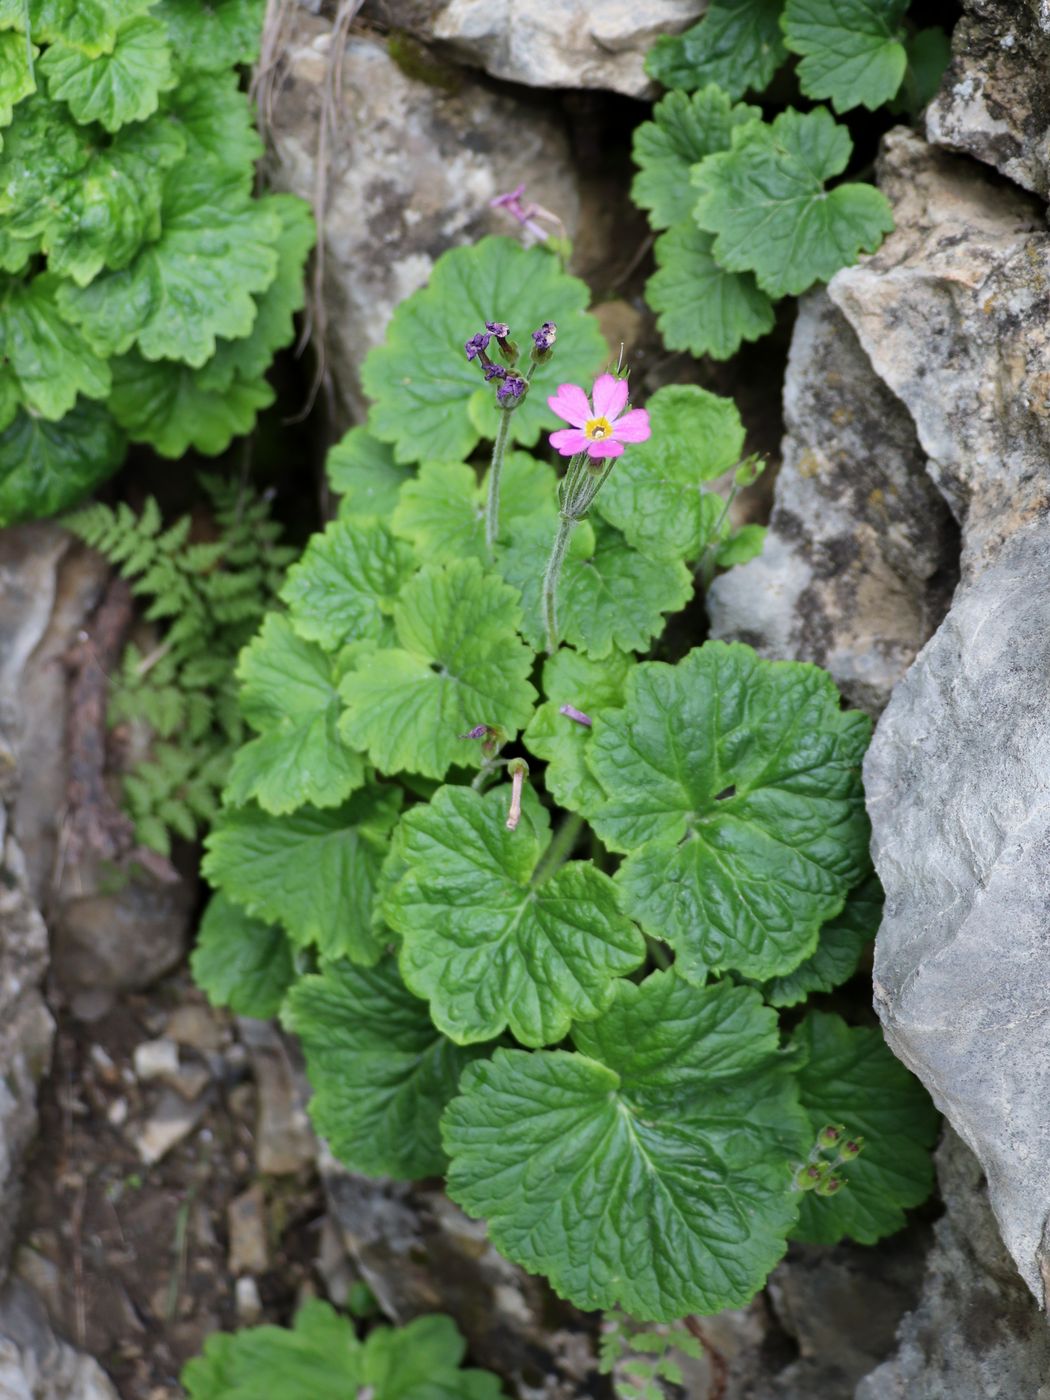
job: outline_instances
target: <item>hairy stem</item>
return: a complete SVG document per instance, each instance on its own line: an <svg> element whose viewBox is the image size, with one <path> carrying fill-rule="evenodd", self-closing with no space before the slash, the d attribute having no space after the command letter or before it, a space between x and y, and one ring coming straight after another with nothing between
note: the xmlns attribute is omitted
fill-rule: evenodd
<svg viewBox="0 0 1050 1400"><path fill-rule="evenodd" d="M499 424L493 449L489 480L489 486L486 516L486 544L489 557L493 558L499 525L500 480L509 430L511 410L501 409L499 413Z"/></svg>
<svg viewBox="0 0 1050 1400"><path fill-rule="evenodd" d="M575 846L584 824L583 818L575 814L569 814L563 820L554 833L534 872L530 883L534 887L542 886L567 861Z"/></svg>
<svg viewBox="0 0 1050 1400"><path fill-rule="evenodd" d="M573 517L561 514L559 526L545 574L543 588L543 602L548 654L553 654L558 644L556 601L557 590L562 567L572 531L576 522Z"/></svg>

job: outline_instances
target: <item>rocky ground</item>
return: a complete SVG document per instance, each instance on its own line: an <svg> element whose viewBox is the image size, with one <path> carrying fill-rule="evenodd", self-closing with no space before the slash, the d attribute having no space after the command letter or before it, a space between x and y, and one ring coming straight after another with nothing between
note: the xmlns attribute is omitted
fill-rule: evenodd
<svg viewBox="0 0 1050 1400"><path fill-rule="evenodd" d="M275 3L262 88L275 183L307 195L322 212L325 254L314 291L327 319L327 382L337 422L360 411L359 366L397 301L421 284L442 248L510 227L488 201L520 182L563 222L611 343L627 342L645 389L691 374L741 403L753 448L781 462L764 557L722 578L711 597L712 632L827 666L852 702L881 717L867 767L878 867L889 897L874 961L876 1004L893 1047L927 1084L951 1124L938 1155L941 1201L880 1249L794 1250L749 1310L704 1320L706 1358L687 1369L687 1400L976 1400L1050 1395L1050 1340L1044 1310L1050 1285L1050 1026L1045 1003L1050 820L1048 428L1050 21L1042 0L966 0L947 79L920 132L898 129L885 140L877 169L898 225L879 253L801 300L797 318L728 366L698 366L662 351L640 299L650 235L626 198L629 138L647 92L640 59L655 33L694 20L702 0L611 2L589 27L576 0L508 8L477 0L373 0L323 7ZM366 1282L387 1317L451 1310L467 1333L476 1362L503 1371L523 1400L609 1396L596 1367L596 1322L558 1304L543 1286L500 1260L432 1182L400 1187L349 1176L309 1133L296 1050L275 1028L213 1012L194 989L184 961L200 899L192 850L181 853L177 883L141 876L115 887L68 770L67 711L109 582L104 563L51 526L26 526L0 538L0 1400L155 1400L178 1395L177 1371L213 1328L287 1318L310 1291L345 1303L354 1282ZM742 508L759 515L771 504L757 493Z"/></svg>

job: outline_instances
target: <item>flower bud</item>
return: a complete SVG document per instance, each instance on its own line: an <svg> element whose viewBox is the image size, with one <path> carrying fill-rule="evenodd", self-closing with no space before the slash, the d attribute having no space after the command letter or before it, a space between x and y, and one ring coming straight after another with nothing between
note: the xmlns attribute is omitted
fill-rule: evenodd
<svg viewBox="0 0 1050 1400"><path fill-rule="evenodd" d="M841 1159L847 1161L856 1159L860 1154L863 1148L864 1140L860 1135L843 1142L839 1147L839 1155Z"/></svg>
<svg viewBox="0 0 1050 1400"><path fill-rule="evenodd" d="M553 349L557 336L557 324L551 321L545 321L538 330L532 332L533 347L531 353L531 359L538 364L546 363L552 356Z"/></svg>
<svg viewBox="0 0 1050 1400"><path fill-rule="evenodd" d="M799 1168L795 1174L793 1182L795 1189L805 1191L817 1189L828 1174L829 1168L826 1163L808 1163Z"/></svg>
<svg viewBox="0 0 1050 1400"><path fill-rule="evenodd" d="M519 357L519 348L515 342L509 339L510 329L506 323L494 322L486 322L486 329L496 340L502 357L508 365L515 366Z"/></svg>
<svg viewBox="0 0 1050 1400"><path fill-rule="evenodd" d="M519 823L521 814L521 807L524 782L529 773L528 764L522 759L518 758L511 761L508 765L508 771L512 780L512 795L506 823L507 830L514 831Z"/></svg>
<svg viewBox="0 0 1050 1400"><path fill-rule="evenodd" d="M492 337L484 332L479 332L465 342L465 352L468 362L480 357L483 365L488 363L487 348Z"/></svg>
<svg viewBox="0 0 1050 1400"><path fill-rule="evenodd" d="M502 727L485 724L478 724L467 732L458 736L459 740L480 740L483 754L487 757L493 757L507 741L507 736Z"/></svg>
<svg viewBox="0 0 1050 1400"><path fill-rule="evenodd" d="M496 392L497 401L503 408L508 409L515 407L521 402L528 388L527 381L519 374L512 372L507 372L504 376Z"/></svg>
<svg viewBox="0 0 1050 1400"><path fill-rule="evenodd" d="M838 1147L845 1134L845 1126L829 1124L822 1128L818 1134L817 1141L818 1147L822 1149L834 1149Z"/></svg>
<svg viewBox="0 0 1050 1400"><path fill-rule="evenodd" d="M829 1197L835 1195L845 1184L844 1178L828 1175L816 1185L816 1193L823 1197Z"/></svg>
<svg viewBox="0 0 1050 1400"><path fill-rule="evenodd" d="M560 714L567 717L580 725L588 728L592 726L592 720L590 716L568 703L561 705L559 712Z"/></svg>

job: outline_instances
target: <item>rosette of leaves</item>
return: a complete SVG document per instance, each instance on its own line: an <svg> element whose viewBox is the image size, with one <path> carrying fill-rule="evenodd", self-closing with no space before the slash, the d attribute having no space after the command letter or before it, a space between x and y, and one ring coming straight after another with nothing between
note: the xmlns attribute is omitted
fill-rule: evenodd
<svg viewBox="0 0 1050 1400"><path fill-rule="evenodd" d="M859 769L870 722L844 709L829 677L812 666L760 660L750 648L711 642L679 656L663 629L716 559L746 555L754 540L732 532L713 482L738 466L745 435L734 404L693 386L668 386L649 399L653 436L618 459L593 517L578 526L561 580L563 645L541 663L540 584L557 525L557 472L527 449L543 424L545 394L591 361L598 338L574 283L548 254L488 239L439 261L429 287L407 302L367 374L378 398L368 426L354 429L330 455L331 484L343 494L336 519L311 539L238 665L242 717L253 732L234 760L203 868L216 890L192 967L213 1001L268 1015L276 1003L305 1050L315 1126L350 1169L402 1179L446 1173L452 1197L487 1221L496 1246L583 1308L621 1307L654 1321L745 1303L799 1227L802 1192L792 1186L827 1112L844 1119L849 1075L836 1087L837 1057L811 1074L827 1097L809 1102L802 1072L823 1053L824 1039L783 1036L778 1011L849 976L875 915ZM560 323L555 360L537 366L515 447L504 459L499 530L490 550L484 527L488 466L479 378L457 375L464 340L482 314L466 290L522 332L519 313ZM879 1174L857 1228L890 1227L895 1187ZM914 1139L913 1092L887 1076L885 1138L891 1152L898 1095ZM845 1228L830 1199L807 1200L807 1232ZM511 776L520 784L523 749L531 770L513 818ZM642 660L659 644L673 661Z"/></svg>
<svg viewBox="0 0 1050 1400"><path fill-rule="evenodd" d="M303 303L302 265L315 237L308 206L291 196L253 196L254 165L262 149L236 69L257 57L265 0L215 0L206 7L178 0L0 1L0 523L54 513L72 503L120 465L129 438L176 458L190 447L212 456L224 450L274 398L265 377L272 355L293 338L293 316Z"/></svg>

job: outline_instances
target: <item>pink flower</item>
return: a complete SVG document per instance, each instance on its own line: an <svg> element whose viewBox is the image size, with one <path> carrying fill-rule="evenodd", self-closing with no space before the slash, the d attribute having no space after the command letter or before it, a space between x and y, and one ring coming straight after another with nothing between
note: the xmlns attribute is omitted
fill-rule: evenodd
<svg viewBox="0 0 1050 1400"><path fill-rule="evenodd" d="M603 373L596 381L593 388L593 408L582 388L573 384L560 384L557 393L548 398L548 404L554 413L571 424L571 428L551 433L550 442L562 455L569 456L585 452L592 458L617 457L623 453L625 443L646 441L651 434L648 412L635 408L623 414L629 392L628 382Z"/></svg>

